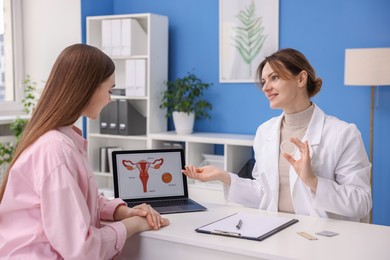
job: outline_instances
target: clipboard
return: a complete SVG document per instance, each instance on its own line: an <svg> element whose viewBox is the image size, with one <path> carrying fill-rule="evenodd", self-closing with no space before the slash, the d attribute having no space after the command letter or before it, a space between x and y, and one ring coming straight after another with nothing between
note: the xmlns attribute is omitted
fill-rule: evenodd
<svg viewBox="0 0 390 260"><path fill-rule="evenodd" d="M266 216L253 214L241 213L236 213L231 215L195 229L196 232L210 234L226 236L232 237L252 240L261 241L298 222L298 220L293 218L280 217L274 216Z"/></svg>

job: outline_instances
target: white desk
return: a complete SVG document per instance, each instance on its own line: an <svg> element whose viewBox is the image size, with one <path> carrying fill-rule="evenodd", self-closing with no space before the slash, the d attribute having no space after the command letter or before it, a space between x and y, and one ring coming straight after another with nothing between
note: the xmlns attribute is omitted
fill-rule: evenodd
<svg viewBox="0 0 390 260"><path fill-rule="evenodd" d="M282 259L334 260L341 259L365 260L370 259L375 260L390 259L390 227L336 220L261 211L256 209L202 203L209 209L205 212L173 214L164 215L172 221L170 225L158 231L148 231L134 236L127 241L121 255L118 259L169 260L213 260ZM293 217L299 219L299 222L262 241L256 241L213 235L197 233L194 229L236 212L245 212L276 216L274 215ZM326 237L315 235L319 239L310 241L300 236L296 232L305 231L313 235L321 230L330 230L340 234L333 237Z"/></svg>

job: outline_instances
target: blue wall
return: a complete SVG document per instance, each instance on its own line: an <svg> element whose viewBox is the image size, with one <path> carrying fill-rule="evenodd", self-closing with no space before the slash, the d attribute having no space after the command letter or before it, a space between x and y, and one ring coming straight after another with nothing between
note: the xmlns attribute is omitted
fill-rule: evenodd
<svg viewBox="0 0 390 260"><path fill-rule="evenodd" d="M291 47L302 51L312 63L319 76L323 78L322 92L313 100L327 113L356 124L361 131L368 153L369 149L369 127L370 87L348 87L343 84L344 64L344 50L350 48L390 47L390 0L334 0L322 1L300 0L280 0L280 20L279 42L280 48ZM140 13L154 13L169 16L169 80L184 75L189 71L194 71L201 79L214 85L206 92L206 98L213 103L212 120L195 122L195 131L254 134L258 125L281 112L271 110L267 100L255 84L241 83L243 84L219 83L219 57L218 0L122 0L102 1L105 5L96 6L96 1L82 0L82 11L83 19L88 15ZM390 139L390 88L383 87L378 90L377 108L375 112L375 126L373 172L373 196L374 202L373 223L390 226L390 165L389 155ZM85 32L85 21L83 21L83 32Z"/></svg>

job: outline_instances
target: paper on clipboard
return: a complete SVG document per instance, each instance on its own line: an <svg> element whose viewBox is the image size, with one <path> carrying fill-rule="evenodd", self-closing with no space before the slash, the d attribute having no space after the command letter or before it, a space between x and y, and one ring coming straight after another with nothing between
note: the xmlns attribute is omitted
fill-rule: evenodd
<svg viewBox="0 0 390 260"><path fill-rule="evenodd" d="M255 214L241 213L236 213L229 216L206 225L198 228L195 231L202 233L206 233L211 234L228 236L241 238L261 241L270 236L280 231L293 224L299 221L296 219L283 217L271 216L264 216ZM236 226L241 219L242 223L241 226L238 230Z"/></svg>

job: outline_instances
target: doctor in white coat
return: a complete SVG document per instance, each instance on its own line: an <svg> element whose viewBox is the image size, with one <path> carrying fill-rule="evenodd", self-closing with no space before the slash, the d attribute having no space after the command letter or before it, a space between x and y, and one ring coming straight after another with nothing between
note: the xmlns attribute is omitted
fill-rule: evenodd
<svg viewBox="0 0 390 260"><path fill-rule="evenodd" d="M225 198L230 201L265 210L286 212L298 214L356 221L366 218L372 207L370 180L371 165L368 159L360 133L354 124L350 124L325 114L318 106L311 102L310 98L317 94L321 90L322 80L316 76L315 71L302 53L293 49L282 49L267 57L259 66L257 72L262 89L269 101L271 109L282 109L283 113L279 116L269 120L258 127L254 142L254 150L256 163L252 173L253 179L240 178L237 174L230 173L211 165L198 168L188 164L183 171L188 177L203 181L219 180L224 183ZM289 142L296 149L291 151L281 150L281 143Z"/></svg>

